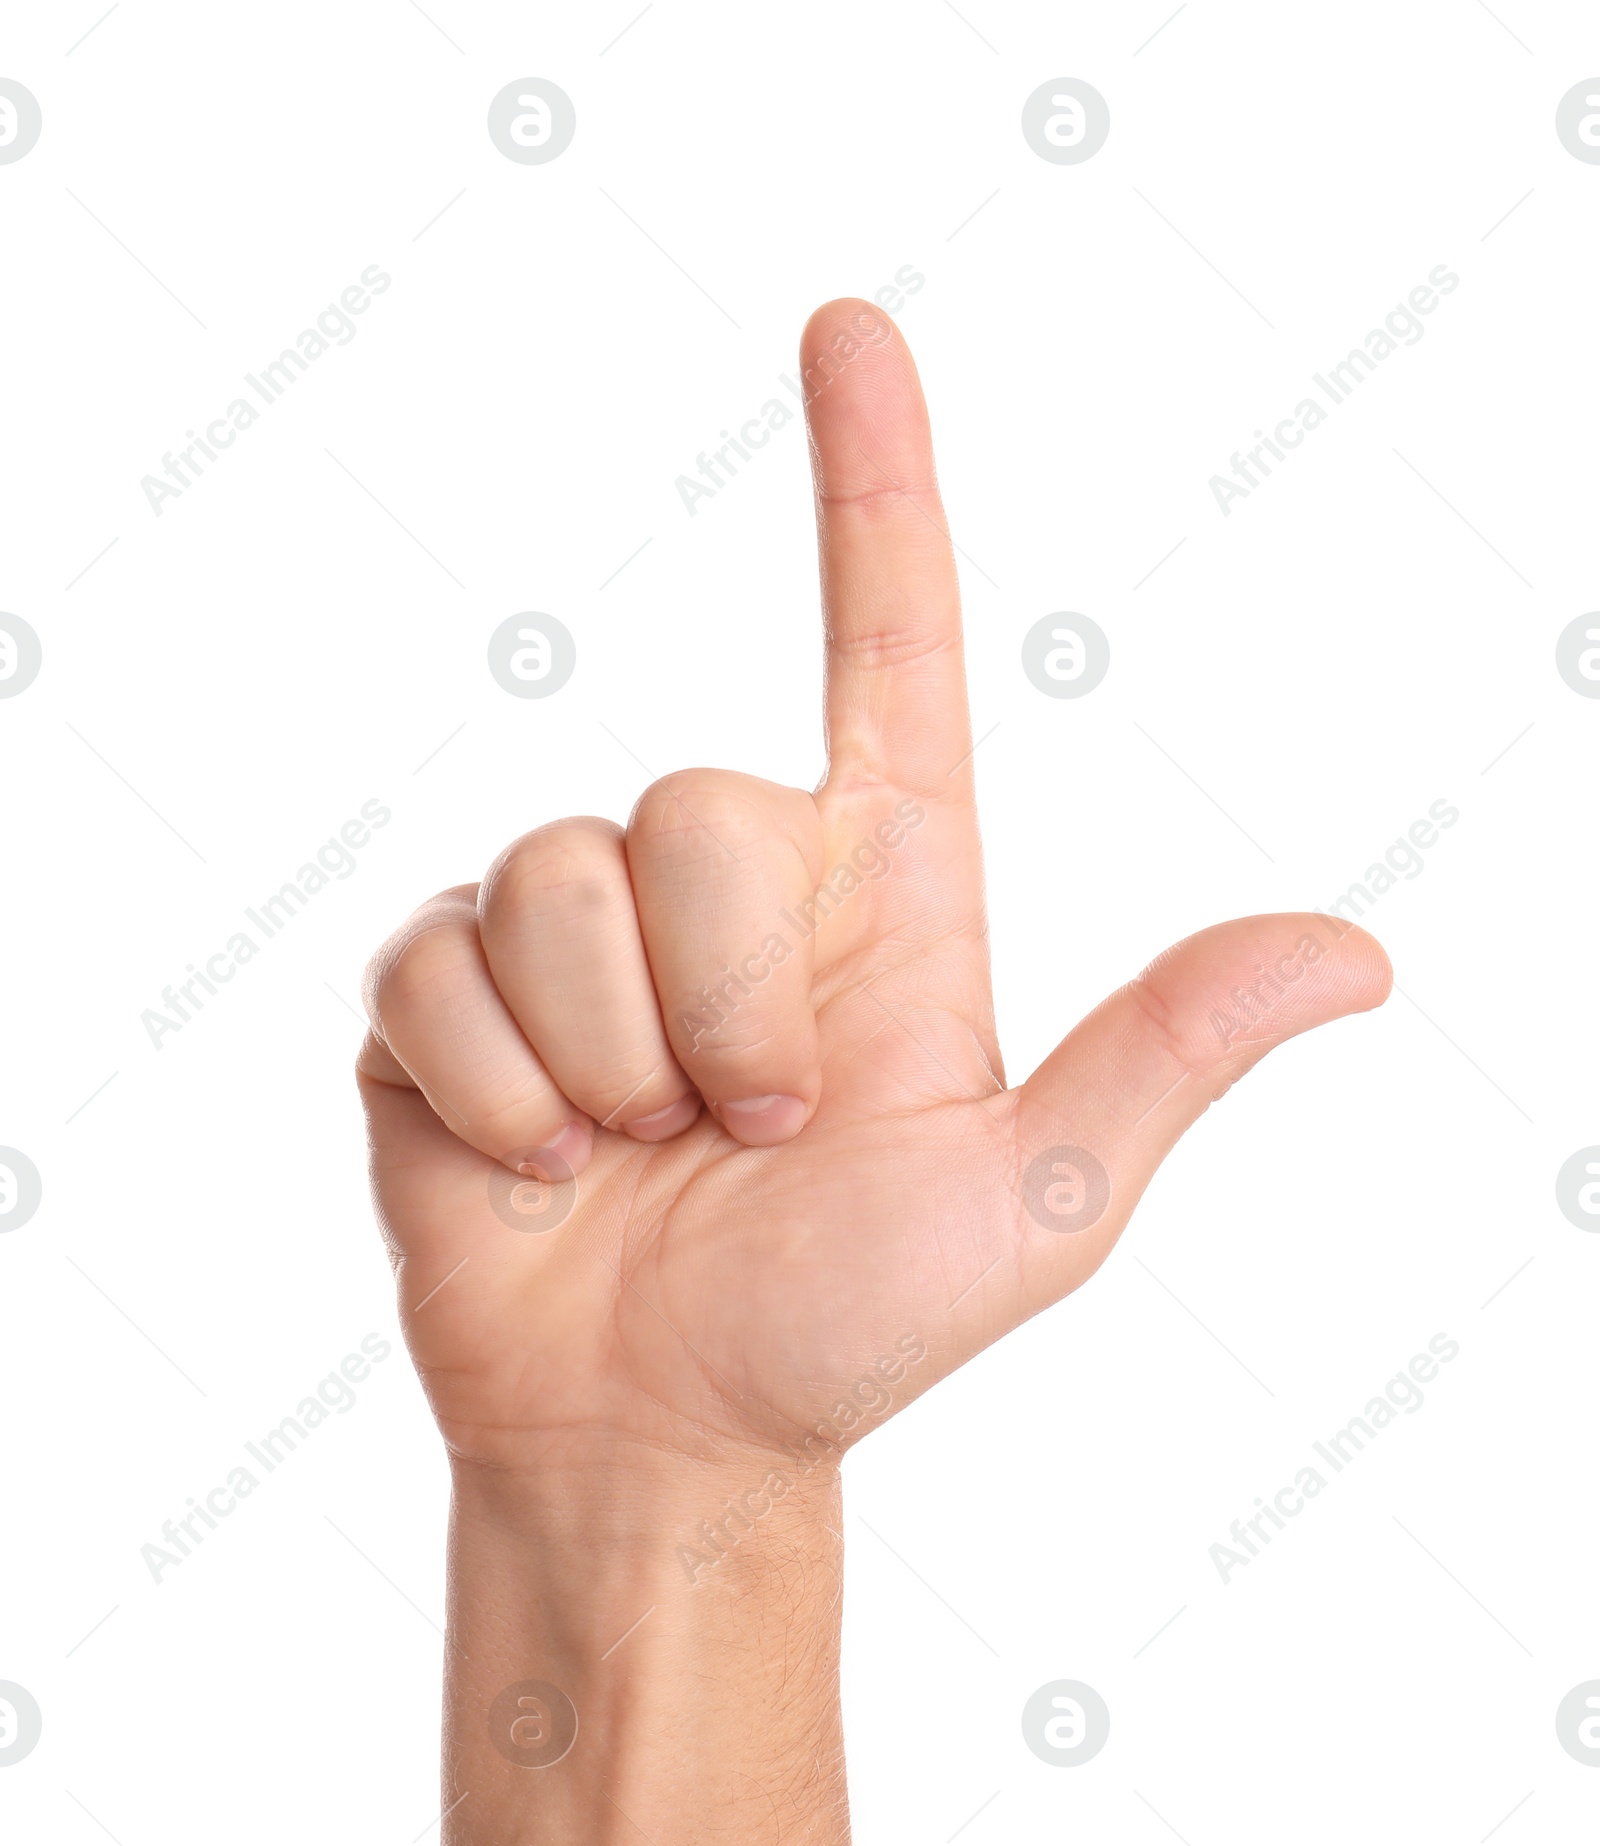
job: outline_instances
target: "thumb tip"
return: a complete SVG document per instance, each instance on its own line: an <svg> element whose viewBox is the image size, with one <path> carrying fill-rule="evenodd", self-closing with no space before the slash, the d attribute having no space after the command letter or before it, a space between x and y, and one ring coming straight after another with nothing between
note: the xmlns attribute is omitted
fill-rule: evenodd
<svg viewBox="0 0 1600 1846"><path fill-rule="evenodd" d="M1218 924L1174 946L1153 962L1143 978L1161 986L1175 985L1207 1014L1212 1029L1227 1025L1226 1040L1268 1046L1345 1016L1375 1009L1386 1001L1393 987L1393 970L1383 946L1366 930L1329 913L1311 912L1253 916Z"/></svg>

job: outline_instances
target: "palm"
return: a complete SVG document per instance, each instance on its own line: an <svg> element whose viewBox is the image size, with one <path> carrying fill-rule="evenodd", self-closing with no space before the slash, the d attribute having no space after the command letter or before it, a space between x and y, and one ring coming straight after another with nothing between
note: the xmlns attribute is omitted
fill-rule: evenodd
<svg viewBox="0 0 1600 1846"><path fill-rule="evenodd" d="M453 1136L418 1094L385 1090L372 1101L397 1118L378 1146L396 1148L397 1164L376 1166L379 1205L399 1251L413 1348L451 1440L470 1452L506 1453L522 1438L578 1421L641 1437L692 1425L735 1439L785 1442L829 1413L838 1391L911 1332L941 1355L949 1349L950 1302L1015 1231L1009 1108L999 1097L975 852L960 850L970 927L931 961L904 954L905 903L889 878L859 893L858 941L817 975L815 996L823 1047L823 1101L802 1136L782 1148L744 1149L707 1116L675 1140L652 1148L606 1135L556 1232L509 1237L488 1203L497 1164ZM854 815L822 794L829 835L846 850L882 817ZM962 1192L930 1184L932 1149L968 1176ZM911 1256L910 1288L883 1289L885 1265ZM433 1288L466 1259L472 1286Z"/></svg>
<svg viewBox="0 0 1600 1846"><path fill-rule="evenodd" d="M751 1443L790 1450L826 1425L861 1377L895 1378L858 1397L848 1441L1015 1324L1078 1285L1102 1260L1162 1155L1217 1091L1284 1036L1384 997L1383 952L1358 930L1334 942L1323 918L1252 918L1193 937L1089 1017L1020 1090L1005 1091L994 1033L955 588L915 375L897 340L857 356L812 407L830 644L830 778L814 799L782 794L781 821L824 877L895 816L914 812L877 876L862 876L817 927L798 1004L814 1024L815 1100L803 1129L780 1145L746 1147L712 1114L654 1146L602 1127L577 1181L530 1198L546 1207L519 1232L490 1203L511 1193L504 1139L476 1107L461 1115L385 1032L380 976L374 1036L363 1059L378 1206L397 1257L409 1339L445 1434L457 1453L512 1465L569 1436L615 1436L682 1450ZM1090 1149L1110 1175L1110 1205L1079 1233L1026 1208L1025 1174L1036 1157L1062 1145ZM765 784L676 781L628 843L645 904L638 857L669 835L738 860L703 816L730 784L743 803L764 801ZM1231 1046L1206 1023L1220 997L1314 932L1327 946ZM472 894L453 893L431 914L471 931ZM664 1020L680 1004L647 927ZM679 1062L715 1106L716 1086L676 1040ZM829 328L824 309L807 331L813 353Z"/></svg>

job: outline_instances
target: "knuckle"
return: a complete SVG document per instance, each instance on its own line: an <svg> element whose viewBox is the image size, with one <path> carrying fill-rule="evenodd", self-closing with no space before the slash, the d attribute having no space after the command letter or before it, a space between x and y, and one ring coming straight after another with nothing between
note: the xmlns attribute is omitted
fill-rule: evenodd
<svg viewBox="0 0 1600 1846"><path fill-rule="evenodd" d="M702 1070L716 1068L726 1080L772 1071L791 1062L774 1033L715 1027L701 1036L692 1053Z"/></svg>
<svg viewBox="0 0 1600 1846"><path fill-rule="evenodd" d="M531 1083L486 1098L475 1113L470 1125L475 1141L486 1141L498 1147L509 1147L519 1143L542 1144L543 1137L558 1130L570 1115L559 1097L546 1085Z"/></svg>
<svg viewBox="0 0 1600 1846"><path fill-rule="evenodd" d="M1192 1008L1175 1009L1158 981L1142 974L1129 984L1127 992L1150 1027L1162 1049L1190 1076L1205 1083L1212 1083L1227 1060L1228 1045Z"/></svg>
<svg viewBox="0 0 1600 1846"><path fill-rule="evenodd" d="M671 854L685 850L722 850L721 842L752 838L764 830L762 806L756 791L762 786L732 772L709 769L678 770L652 784L638 800L628 829L630 844Z"/></svg>
<svg viewBox="0 0 1600 1846"><path fill-rule="evenodd" d="M629 1121L667 1106L683 1092L684 1084L669 1058L646 1064L589 1071L564 1082L564 1093L581 1109L598 1122L609 1123L626 1109Z"/></svg>
<svg viewBox="0 0 1600 1846"><path fill-rule="evenodd" d="M867 671L903 668L924 662L959 646L958 640L947 632L908 620L900 626L881 626L851 633L839 632L831 637L833 652L847 664Z"/></svg>
<svg viewBox="0 0 1600 1846"><path fill-rule="evenodd" d="M489 922L529 912L591 917L612 909L626 889L626 873L620 850L621 831L614 823L594 817L574 817L540 827L516 840L499 855L486 875L479 899L479 915Z"/></svg>
<svg viewBox="0 0 1600 1846"><path fill-rule="evenodd" d="M867 514L885 513L926 525L931 517L943 526L938 483L931 478L919 478L897 483L877 470L870 478L861 470L856 476L865 483L858 487L829 489L825 483L816 496L825 509L855 507Z"/></svg>
<svg viewBox="0 0 1600 1846"><path fill-rule="evenodd" d="M676 1039L684 1046L682 1057L689 1074L710 1069L739 1076L800 1068L814 1059L814 1044L808 1053L807 1038L815 1035L812 1021L778 1017L771 1008L729 1007L726 1001L711 1006L697 995L675 1014L673 1023Z"/></svg>
<svg viewBox="0 0 1600 1846"><path fill-rule="evenodd" d="M368 989L374 1012L380 1021L387 1015L410 1014L446 1003L477 975L481 952L475 926L468 920L434 922L404 933L381 949L368 969Z"/></svg>

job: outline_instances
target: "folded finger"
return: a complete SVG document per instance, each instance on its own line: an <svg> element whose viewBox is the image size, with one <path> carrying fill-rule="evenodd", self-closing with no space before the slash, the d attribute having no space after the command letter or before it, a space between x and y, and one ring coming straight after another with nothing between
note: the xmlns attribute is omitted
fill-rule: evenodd
<svg viewBox="0 0 1600 1846"><path fill-rule="evenodd" d="M820 1095L820 1052L811 996L816 912L811 900L824 858L820 822L810 796L747 776L706 770L682 772L655 784L640 800L627 831L627 853L642 932L668 1037L678 1062L730 1134L751 1146L789 1140L810 1119Z"/></svg>
<svg viewBox="0 0 1600 1846"><path fill-rule="evenodd" d="M457 1137L516 1171L530 1165L545 1178L569 1178L587 1164L592 1146L592 1124L561 1091L535 1053L496 988L479 939L474 886L445 892L419 909L378 951L367 971L363 989L373 1033ZM568 1173L546 1170L541 1157L546 1154L567 1165Z"/></svg>
<svg viewBox="0 0 1600 1846"><path fill-rule="evenodd" d="M498 857L479 890L478 917L484 952L497 989L559 1089L598 1123L648 1141L662 1140L687 1128L699 1114L699 1097L674 1056L661 1018L635 905L622 830L610 821L585 817L555 822L525 835Z"/></svg>

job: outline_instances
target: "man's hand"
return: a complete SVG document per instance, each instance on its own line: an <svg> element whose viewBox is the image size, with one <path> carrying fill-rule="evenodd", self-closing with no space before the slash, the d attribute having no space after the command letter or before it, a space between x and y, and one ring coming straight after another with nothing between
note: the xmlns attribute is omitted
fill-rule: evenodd
<svg viewBox="0 0 1600 1846"><path fill-rule="evenodd" d="M837 1550L834 1463L844 1447L995 1339L1077 1287L1102 1263L1163 1156L1213 1099L1282 1039L1385 998L1389 966L1370 936L1322 915L1265 916L1219 925L1174 947L1077 1025L1026 1083L1007 1089L994 1027L956 577L916 369L893 324L863 301L821 308L803 334L826 633L828 773L815 795L726 770L682 770L645 790L626 829L592 817L549 822L508 846L481 883L426 903L373 958L366 989L372 1029L359 1058L378 1208L395 1260L408 1339L454 1463L457 1488L447 1803L454 1840L590 1840L844 1840L834 1698ZM520 1767L490 1745L492 1701L523 1679L559 1687L578 1715L578 1742L554 1767ZM637 1634L604 1651L648 1607Z"/></svg>

